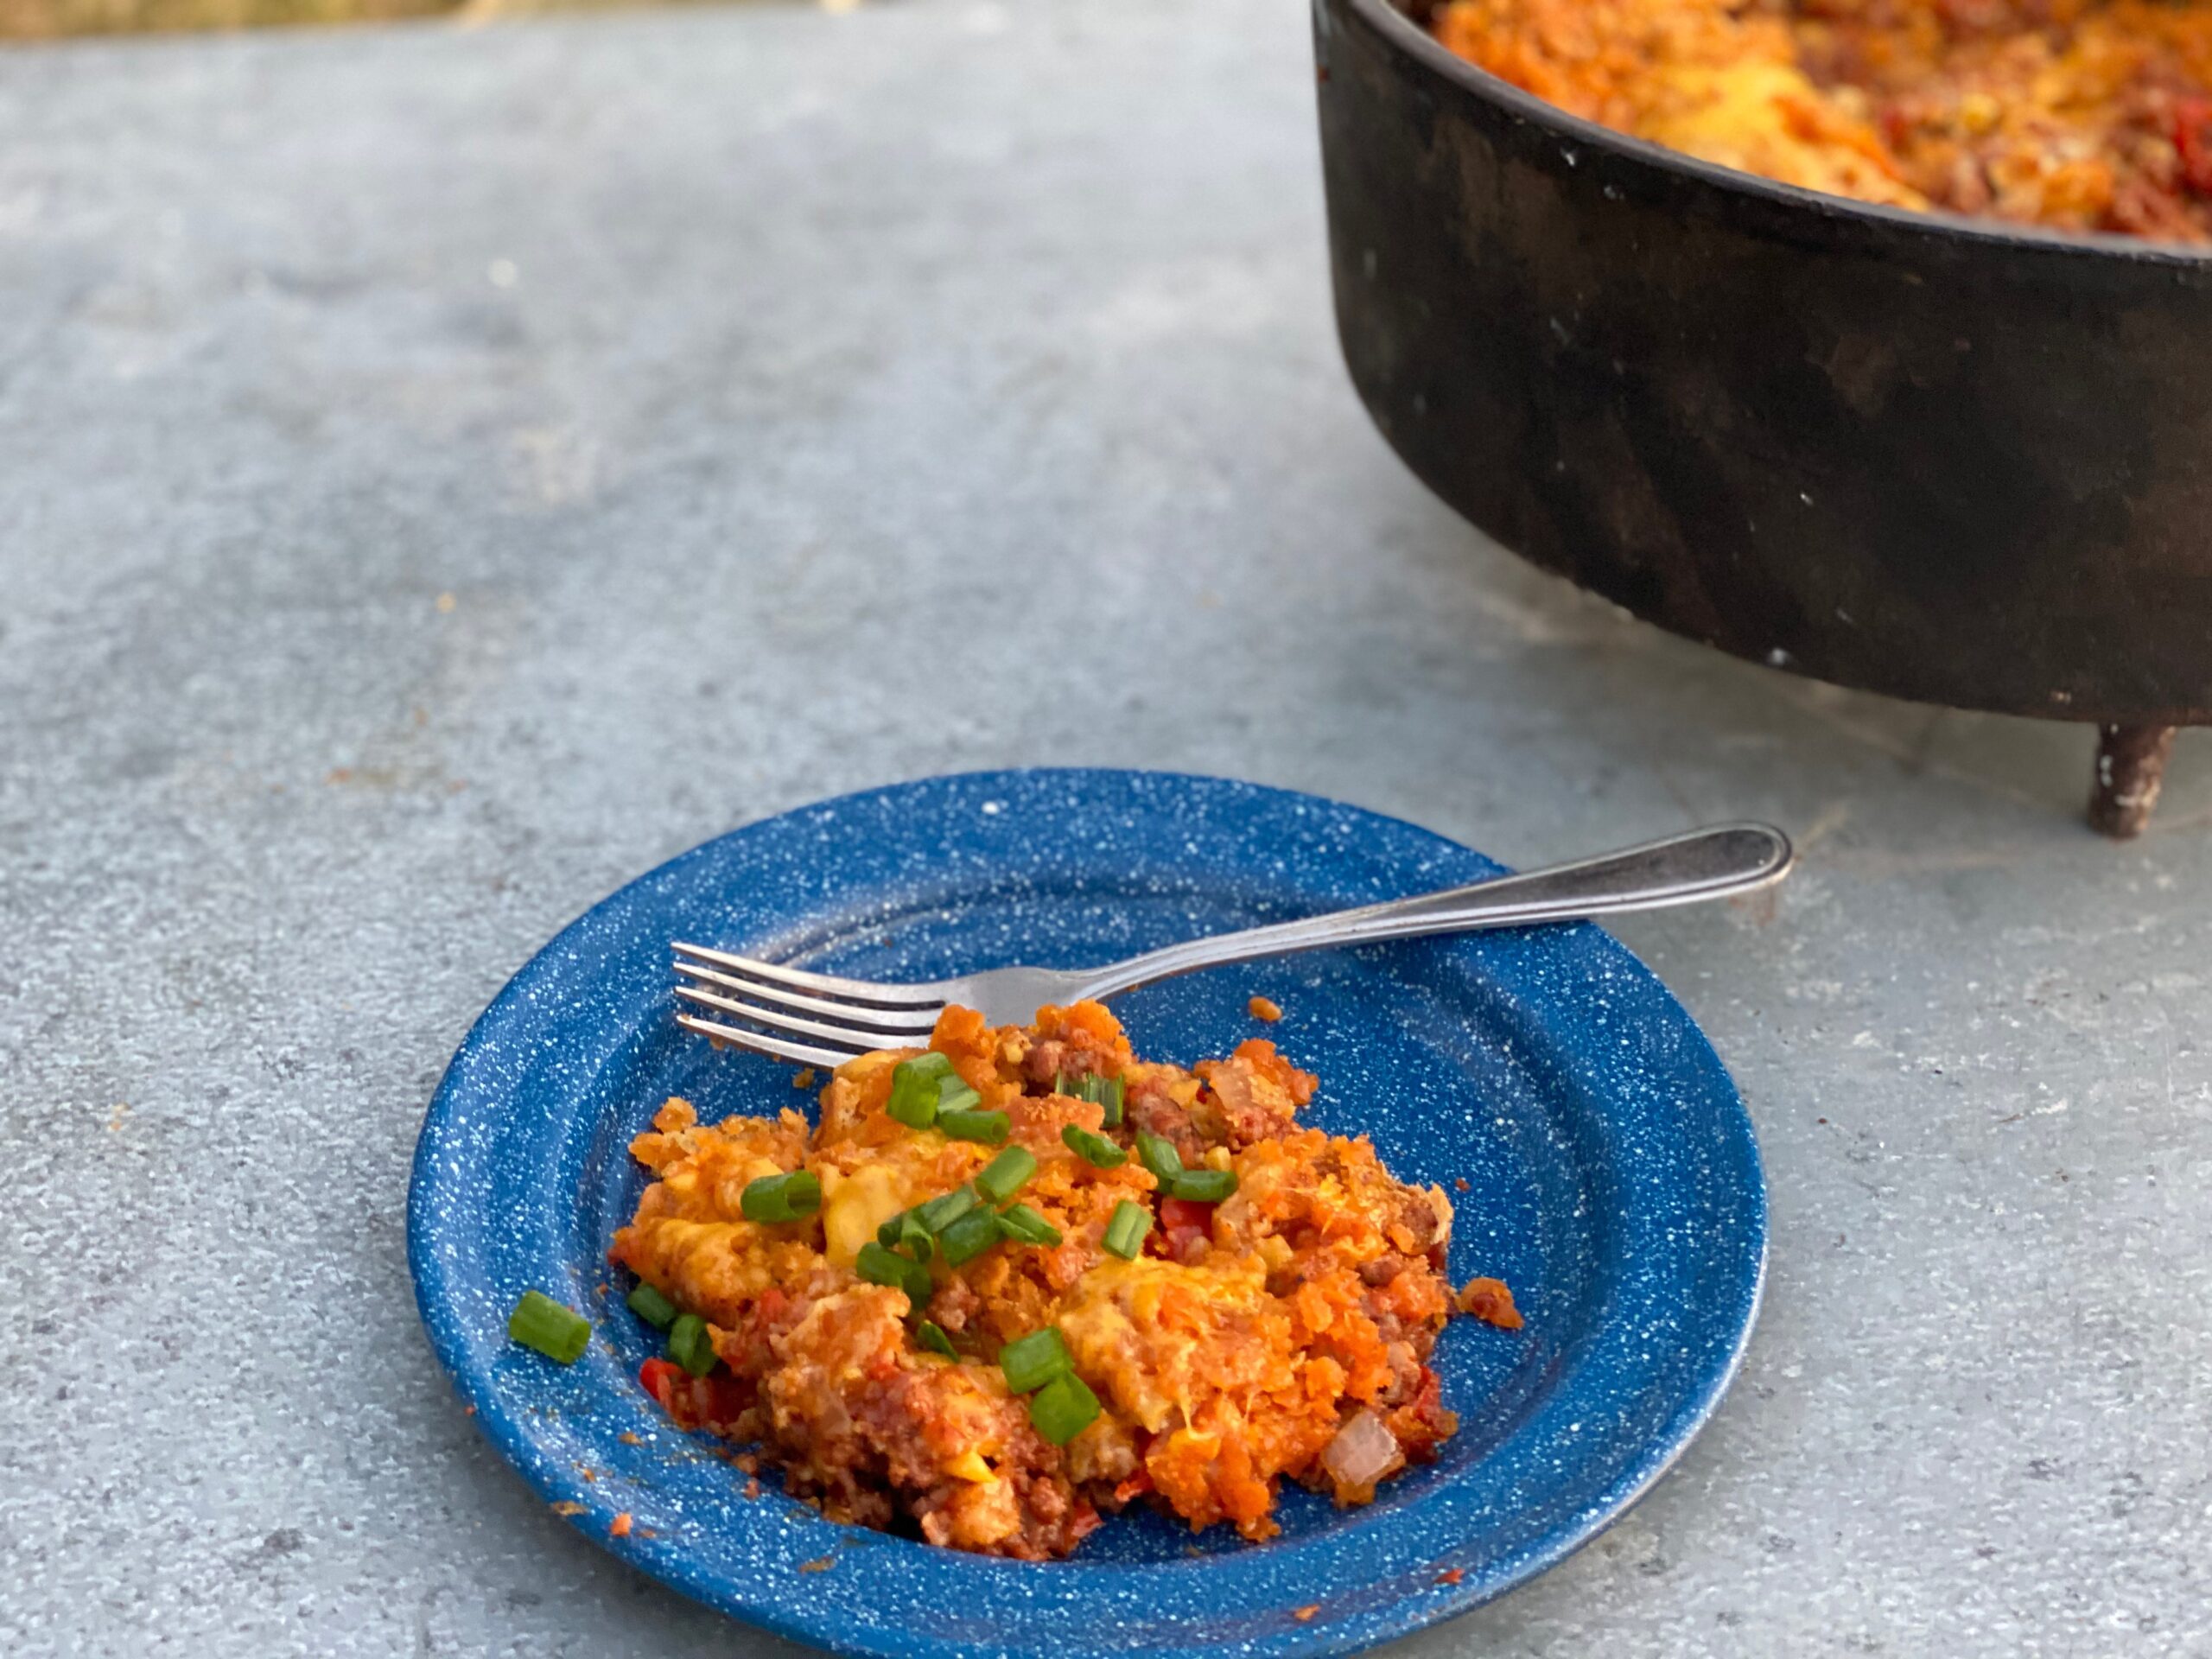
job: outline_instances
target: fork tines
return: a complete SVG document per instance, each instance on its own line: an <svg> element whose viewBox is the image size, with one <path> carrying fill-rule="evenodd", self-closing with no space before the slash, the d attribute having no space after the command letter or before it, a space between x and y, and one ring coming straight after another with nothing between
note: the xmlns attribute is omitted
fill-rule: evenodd
<svg viewBox="0 0 2212 1659"><path fill-rule="evenodd" d="M806 1065L833 1066L875 1049L923 1046L944 1003L926 988L880 985L798 969L680 942L674 945L676 970L682 982L675 988L678 997L724 1018L680 1011L677 1022L692 1031L776 1058Z"/></svg>

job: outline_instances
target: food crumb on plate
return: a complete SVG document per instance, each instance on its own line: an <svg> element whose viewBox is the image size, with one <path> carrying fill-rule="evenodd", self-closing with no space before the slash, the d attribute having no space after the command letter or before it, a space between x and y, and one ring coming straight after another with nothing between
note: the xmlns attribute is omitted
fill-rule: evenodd
<svg viewBox="0 0 2212 1659"><path fill-rule="evenodd" d="M1310 1604L1292 1610L1292 1618L1300 1623L1311 1622L1317 1615L1319 1611L1319 1604Z"/></svg>
<svg viewBox="0 0 2212 1659"><path fill-rule="evenodd" d="M1464 1177L1455 1178L1454 1185L1456 1191L1465 1192L1471 1190L1471 1184L1467 1178Z"/></svg>
<svg viewBox="0 0 2212 1659"><path fill-rule="evenodd" d="M613 1518L610 1525L610 1535L619 1538L629 1535L632 1530L632 1517L630 1512L619 1512Z"/></svg>
<svg viewBox="0 0 2212 1659"><path fill-rule="evenodd" d="M550 1505L553 1513L566 1517L572 1517L584 1512L585 1506L580 1503L573 1501L560 1501Z"/></svg>
<svg viewBox="0 0 2212 1659"><path fill-rule="evenodd" d="M624 1431L617 1437L620 1443L632 1446L642 1446L644 1443L640 1436L631 1431Z"/></svg>
<svg viewBox="0 0 2212 1659"><path fill-rule="evenodd" d="M1510 1289L1502 1281L1487 1276L1471 1279L1459 1294L1458 1302L1462 1311L1482 1321L1503 1330L1519 1330L1525 1322L1516 1306Z"/></svg>
<svg viewBox="0 0 2212 1659"><path fill-rule="evenodd" d="M748 1479L743 1490L743 1497L749 1501L758 1499L761 1493L762 1489L757 1478Z"/></svg>
<svg viewBox="0 0 2212 1659"><path fill-rule="evenodd" d="M1453 1567L1439 1573L1436 1581L1439 1585L1455 1586L1464 1580L1465 1573L1463 1569Z"/></svg>
<svg viewBox="0 0 2212 1659"><path fill-rule="evenodd" d="M813 1087L817 1080L815 1070L811 1067L806 1067L797 1072L791 1079L791 1088L802 1090Z"/></svg>
<svg viewBox="0 0 2212 1659"><path fill-rule="evenodd" d="M797 1571L808 1573L825 1572L834 1567L836 1557L827 1555L800 1563Z"/></svg>
<svg viewBox="0 0 2212 1659"><path fill-rule="evenodd" d="M1262 1021L1272 1023L1282 1019L1282 1010L1279 1004L1266 996L1255 995L1248 1001L1248 1011L1251 1016Z"/></svg>

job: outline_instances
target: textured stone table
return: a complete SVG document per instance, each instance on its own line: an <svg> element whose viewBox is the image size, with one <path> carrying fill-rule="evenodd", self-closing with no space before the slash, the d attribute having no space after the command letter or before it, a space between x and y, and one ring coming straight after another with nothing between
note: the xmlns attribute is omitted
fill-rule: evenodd
<svg viewBox="0 0 2212 1659"><path fill-rule="evenodd" d="M563 921L636 871L731 825L829 792L941 769L1067 760L1224 771L1359 800L1522 861L1739 814L1791 826L1807 857L1777 904L1656 917L1621 929L1706 1022L1758 1117L1774 1190L1768 1306L1738 1387L1686 1460L1623 1524L1540 1582L1396 1650L1430 1656L2200 1656L2212 1650L2212 752L2185 739L2153 833L2116 849L2079 826L2086 733L1879 703L1715 658L1625 621L1489 548L1423 494L1370 431L1338 367L1326 301L1304 19L1293 0L921 1L893 9L703 10L539 26L104 45L0 54L0 1652L706 1656L776 1649L619 1566L547 1514L456 1411L414 1319L401 1208L415 1127L448 1053L502 979ZM911 648L949 631L969 642L956 666Z"/></svg>

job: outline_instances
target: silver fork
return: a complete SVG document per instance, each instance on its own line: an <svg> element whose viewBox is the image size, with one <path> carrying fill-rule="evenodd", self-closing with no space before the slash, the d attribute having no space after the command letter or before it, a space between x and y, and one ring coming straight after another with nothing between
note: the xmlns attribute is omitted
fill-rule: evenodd
<svg viewBox="0 0 2212 1659"><path fill-rule="evenodd" d="M794 1063L832 1066L875 1049L924 1046L938 1015L948 1004L977 1008L991 1024L1027 1023L1040 1006L1104 997L1195 969L1295 950L1590 918L1734 896L1771 886L1788 874L1794 855L1787 836L1770 825L1747 823L1712 827L1592 858L1421 895L1192 940L1093 969L1057 969L1017 965L925 983L882 983L823 974L679 942L674 945L678 997L746 1023L743 1027L690 1012L678 1013L679 1024L711 1038Z"/></svg>

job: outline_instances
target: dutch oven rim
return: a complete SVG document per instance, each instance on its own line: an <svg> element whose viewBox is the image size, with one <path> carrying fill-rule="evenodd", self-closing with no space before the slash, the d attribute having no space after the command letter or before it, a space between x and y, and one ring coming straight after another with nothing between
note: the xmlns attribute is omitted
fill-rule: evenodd
<svg viewBox="0 0 2212 1659"><path fill-rule="evenodd" d="M1430 73L1525 122L1632 165L1640 165L1814 217L1832 225L1862 222L1936 241L1988 244L2032 257L2073 259L2119 258L2133 264L2198 270L2212 264L2212 248L2103 232L2072 232L1935 209L1902 208L1819 192L1704 160L1590 121L1510 84L1452 52L1392 0L1313 0L1317 11L1334 3L1355 15L1389 46Z"/></svg>

